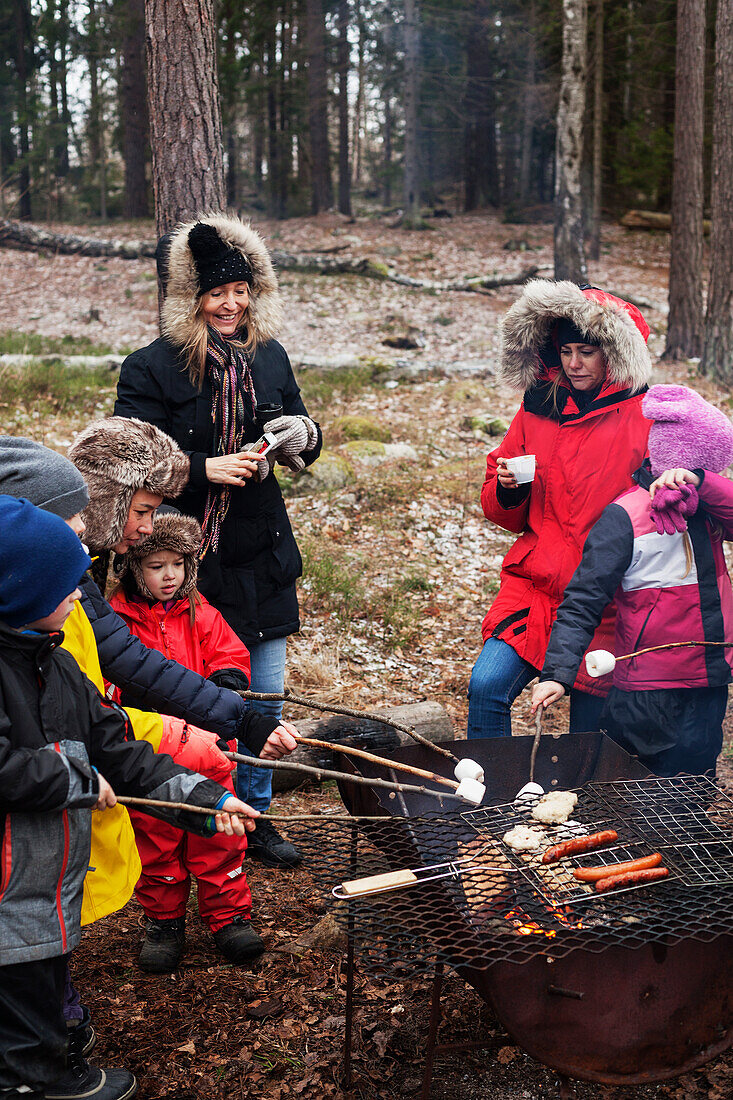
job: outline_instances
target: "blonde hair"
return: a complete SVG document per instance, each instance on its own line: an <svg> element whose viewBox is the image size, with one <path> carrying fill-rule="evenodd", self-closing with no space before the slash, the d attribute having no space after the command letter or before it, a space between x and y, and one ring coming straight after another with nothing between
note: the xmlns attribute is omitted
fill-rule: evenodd
<svg viewBox="0 0 733 1100"><path fill-rule="evenodd" d="M205 377L207 354L209 339L209 327L203 315L203 294L198 298L193 318L193 333L183 346L182 350L191 383L200 391ZM228 341L240 347L247 353L252 354L256 348L256 339L253 326L246 324L249 311L249 305L245 311L242 332Z"/></svg>

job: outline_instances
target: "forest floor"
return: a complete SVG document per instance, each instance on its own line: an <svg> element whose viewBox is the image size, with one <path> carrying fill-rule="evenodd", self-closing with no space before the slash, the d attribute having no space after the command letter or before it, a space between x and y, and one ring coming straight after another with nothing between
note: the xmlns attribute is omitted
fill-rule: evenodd
<svg viewBox="0 0 733 1100"><path fill-rule="evenodd" d="M429 700L440 701L464 736L468 677L481 645L480 622L497 587L500 563L513 537L486 524L478 502L486 454L498 441L487 430L491 420L511 420L518 396L496 380L499 320L518 293L517 286L484 293L427 292L353 276L317 277L284 272L280 278L285 305L284 344L296 362L321 363L298 371L309 412L323 425L327 455L307 474L286 484L289 512L306 564L301 590L302 631L289 648L289 683L304 692L365 707ZM248 870L255 900L254 919L269 949L250 971L221 964L194 911L189 914L189 953L176 976L144 976L135 965L141 935L137 903L86 930L73 972L96 1018L99 1064L126 1064L140 1076L142 1097L194 1100L256 1095L264 1099L345 1097L339 1082L344 1026L344 953L296 943L324 912L307 871L270 872L253 863ZM0 351L55 355L125 353L157 336L156 285L152 263L3 251L4 305ZM431 231L404 231L378 215L349 221L337 215L258 225L272 247L299 252L343 247L339 255L379 259L403 274L430 279L513 273L534 264L552 275L552 231L549 225L507 225L483 213L435 221ZM514 1045L488 1007L471 988L452 976L444 990L442 1042L485 1038L489 1049L436 1060L433 1095L444 1100L479 1097L524 1100L562 1095L609 1100L723 1100L733 1094L733 1055L727 1053L695 1072L670 1082L627 1089L564 1082ZM419 1093L426 1038L429 982L390 982L359 977L353 1097L388 1099ZM88 420L111 411L117 374L107 367L76 372L53 363L16 372L0 363L0 417L5 432L32 436L63 452ZM601 261L590 266L590 280L638 303L650 324L656 381L686 382L726 408L731 398L697 375L695 363L661 363L666 319L668 236L606 226ZM327 785L277 797L278 813L338 811L338 793ZM152 225L136 223L110 229L109 236L151 237ZM529 733L527 693L516 704L515 733ZM721 775L730 783L732 722L729 714ZM559 705L547 726L565 729L567 712ZM418 345L395 350L394 341Z"/></svg>

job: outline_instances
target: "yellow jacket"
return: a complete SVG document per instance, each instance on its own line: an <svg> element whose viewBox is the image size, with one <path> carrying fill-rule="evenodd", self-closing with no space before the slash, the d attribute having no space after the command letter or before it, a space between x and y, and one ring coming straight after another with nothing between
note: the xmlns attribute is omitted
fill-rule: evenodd
<svg viewBox="0 0 733 1100"><path fill-rule="evenodd" d="M131 822L126 809L119 804L110 809L92 812L92 830L90 864L84 883L81 924L89 924L123 907L130 898L142 870ZM63 647L71 653L82 671L103 695L105 687L99 662L93 628L81 604L78 600L64 627ZM125 711L131 722L136 739L148 741L158 752L164 730L163 718L158 714L125 707Z"/></svg>

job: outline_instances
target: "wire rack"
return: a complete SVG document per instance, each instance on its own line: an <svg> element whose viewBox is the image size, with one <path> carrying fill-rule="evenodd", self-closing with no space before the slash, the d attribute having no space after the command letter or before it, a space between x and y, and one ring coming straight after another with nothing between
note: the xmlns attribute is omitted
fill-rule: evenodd
<svg viewBox="0 0 733 1100"><path fill-rule="evenodd" d="M733 801L705 778L684 778L590 784L579 791L572 829L589 832L613 827L619 840L597 851L543 866L539 853L514 853L501 839L514 825L533 823L531 802L411 818L387 817L379 820L324 816L323 823L289 823L286 835L302 849L316 887L328 901L335 919L356 942L366 968L398 974L428 972L437 959L454 967L486 968L499 960L522 962L541 954L559 958L579 948L599 953L614 945L637 946L650 942L675 942L687 938L709 941L733 931ZM576 867L610 865L659 851L670 877L650 885L599 895L588 883L579 883L571 874ZM344 897L343 883L390 873L393 879L357 896ZM550 843L569 834L561 826L545 828Z"/></svg>

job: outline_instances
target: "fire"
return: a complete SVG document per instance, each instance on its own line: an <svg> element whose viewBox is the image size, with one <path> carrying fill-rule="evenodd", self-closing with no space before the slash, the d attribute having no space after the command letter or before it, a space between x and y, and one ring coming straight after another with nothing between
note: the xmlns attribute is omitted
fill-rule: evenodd
<svg viewBox="0 0 733 1100"><path fill-rule="evenodd" d="M543 935L549 939L556 938L557 930L544 928L536 922L530 919L518 909L513 909L505 914L505 918L512 923L517 933L524 936L533 935ZM551 914L563 925L568 928L584 928L582 920L573 920L569 911L565 912L557 906L553 906L550 910Z"/></svg>

